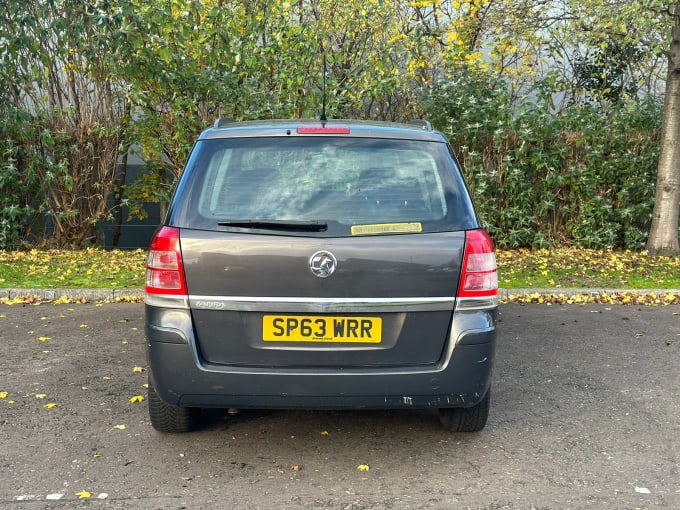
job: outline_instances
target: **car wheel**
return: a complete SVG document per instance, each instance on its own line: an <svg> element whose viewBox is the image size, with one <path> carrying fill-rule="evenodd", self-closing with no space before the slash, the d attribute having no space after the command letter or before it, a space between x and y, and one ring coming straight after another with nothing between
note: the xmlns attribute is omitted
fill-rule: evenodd
<svg viewBox="0 0 680 510"><path fill-rule="evenodd" d="M176 433L190 432L197 427L201 411L200 408L182 407L166 403L160 397L156 391L150 376L149 378L148 389L148 404L149 414L152 426L157 430L161 432Z"/></svg>
<svg viewBox="0 0 680 510"><path fill-rule="evenodd" d="M490 388L482 400L474 406L466 408L440 408L439 411L440 422L445 429L452 432L476 432L480 431L485 427L489 415L490 405Z"/></svg>

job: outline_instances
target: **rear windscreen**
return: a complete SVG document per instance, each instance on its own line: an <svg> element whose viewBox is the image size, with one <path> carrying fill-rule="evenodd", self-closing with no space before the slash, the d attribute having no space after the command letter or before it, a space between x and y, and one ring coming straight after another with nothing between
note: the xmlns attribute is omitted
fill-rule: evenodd
<svg viewBox="0 0 680 510"><path fill-rule="evenodd" d="M476 220L465 188L446 145L438 142L339 137L240 138L204 140L198 143L176 194L171 214L171 224L189 228L215 228L220 224L245 222L318 222L328 226L317 234L350 235L365 233L400 233L474 228Z"/></svg>

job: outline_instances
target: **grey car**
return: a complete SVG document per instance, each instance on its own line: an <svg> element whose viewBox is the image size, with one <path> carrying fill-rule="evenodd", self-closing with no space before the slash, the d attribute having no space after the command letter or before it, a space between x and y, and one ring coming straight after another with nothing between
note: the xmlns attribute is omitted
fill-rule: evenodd
<svg viewBox="0 0 680 510"><path fill-rule="evenodd" d="M449 430L473 432L484 428L489 414L491 377L495 348L498 300L496 262L492 241L481 228L454 154L443 135L424 122L407 124L348 121L279 121L234 123L221 120L200 135L176 189L166 220L154 235L148 255L146 286L146 329L149 370L149 413L154 428L166 432L184 432L198 427L202 408L319 409L437 408L441 423Z"/></svg>

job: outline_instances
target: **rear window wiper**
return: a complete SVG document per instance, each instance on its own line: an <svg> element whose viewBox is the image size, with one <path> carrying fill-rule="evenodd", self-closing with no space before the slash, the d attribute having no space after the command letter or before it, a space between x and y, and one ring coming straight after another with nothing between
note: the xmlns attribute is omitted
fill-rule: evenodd
<svg viewBox="0 0 680 510"><path fill-rule="evenodd" d="M217 222L219 226L269 230L286 231L319 232L326 231L328 227L327 223L316 221L298 221L276 220L236 220L230 221Z"/></svg>

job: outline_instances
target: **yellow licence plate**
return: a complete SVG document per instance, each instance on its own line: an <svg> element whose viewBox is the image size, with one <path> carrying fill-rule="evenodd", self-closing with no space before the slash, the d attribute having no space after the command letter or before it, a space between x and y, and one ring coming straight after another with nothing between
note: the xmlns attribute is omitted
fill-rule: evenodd
<svg viewBox="0 0 680 510"><path fill-rule="evenodd" d="M264 315L263 320L263 342L301 342L324 343L380 343L382 334L382 320L378 317L354 317L298 316Z"/></svg>

